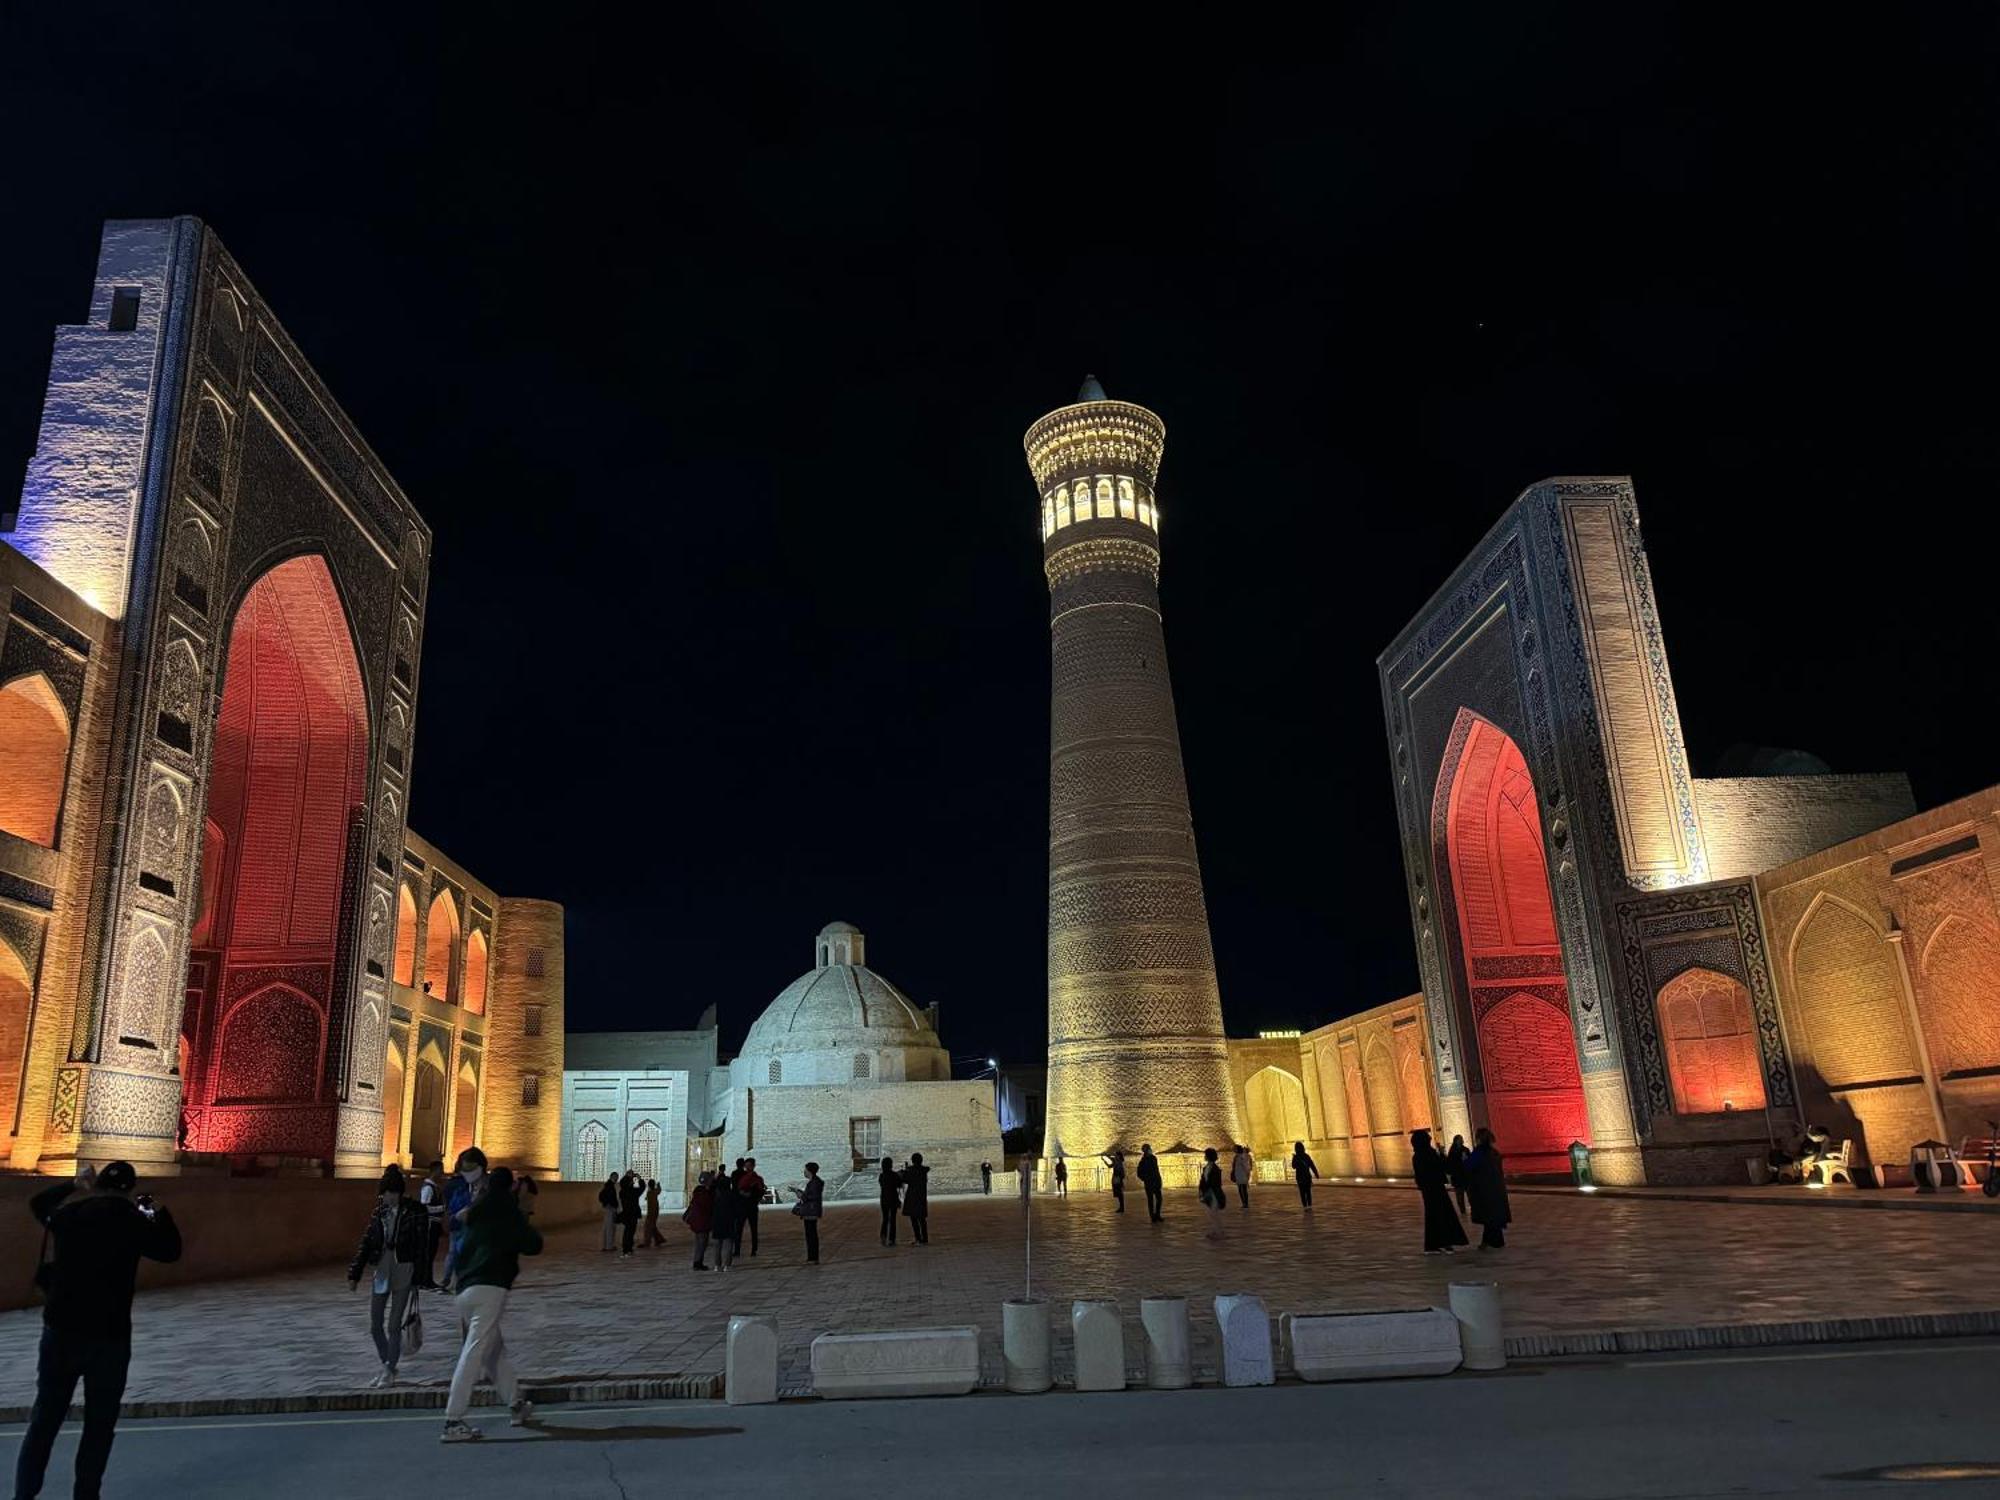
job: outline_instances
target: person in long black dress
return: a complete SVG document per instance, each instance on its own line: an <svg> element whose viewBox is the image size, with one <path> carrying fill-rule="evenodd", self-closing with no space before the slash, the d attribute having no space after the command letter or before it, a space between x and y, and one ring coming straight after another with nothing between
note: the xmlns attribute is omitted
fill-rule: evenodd
<svg viewBox="0 0 2000 1500"><path fill-rule="evenodd" d="M1413 1174L1421 1195L1424 1212L1424 1249L1426 1254L1453 1253L1456 1247L1469 1242L1451 1200L1448 1164L1445 1157L1434 1148L1428 1129L1419 1129L1410 1134L1413 1153Z"/></svg>
<svg viewBox="0 0 2000 1500"><path fill-rule="evenodd" d="M884 1156L881 1160L878 1182L881 1216L880 1243L885 1247L895 1246L897 1238L897 1221L900 1204L901 1179L890 1156Z"/></svg>
<svg viewBox="0 0 2000 1500"><path fill-rule="evenodd" d="M1471 1199L1471 1218L1482 1226L1481 1250L1504 1249L1504 1229L1511 1221L1511 1209L1504 1177L1504 1164L1491 1129L1481 1128L1477 1134L1477 1144L1466 1160L1466 1171Z"/></svg>
<svg viewBox="0 0 2000 1500"><path fill-rule="evenodd" d="M909 1219L914 1242L919 1245L929 1244L927 1225L927 1179L929 1171L920 1152L913 1152L901 1175L903 1190L903 1215Z"/></svg>

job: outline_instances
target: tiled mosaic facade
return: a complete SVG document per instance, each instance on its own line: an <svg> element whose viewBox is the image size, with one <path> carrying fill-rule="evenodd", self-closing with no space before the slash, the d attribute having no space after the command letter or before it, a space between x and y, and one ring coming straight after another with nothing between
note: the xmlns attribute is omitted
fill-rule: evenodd
<svg viewBox="0 0 2000 1500"><path fill-rule="evenodd" d="M154 1170L230 1157L292 1158L360 1176L383 1162L386 1072L417 1017L391 976L400 884L423 858L404 826L431 534L216 238L195 219L107 224L89 323L59 330L39 443L0 575L11 587L0 662L0 758L54 727L63 761L53 772L61 822L43 829L31 807L0 806L0 1061L13 1095L11 1163L55 1171L78 1157L125 1156ZM450 898L451 1014L429 1020L450 1038L448 1066L478 1083L489 955L499 935L499 902L460 883ZM452 1101L452 1129L477 1114Z"/></svg>

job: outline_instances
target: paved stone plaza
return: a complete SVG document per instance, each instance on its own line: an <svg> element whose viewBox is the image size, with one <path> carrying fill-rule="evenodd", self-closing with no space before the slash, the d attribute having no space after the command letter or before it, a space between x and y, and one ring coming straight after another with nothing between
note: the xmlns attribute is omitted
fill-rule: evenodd
<svg viewBox="0 0 2000 1500"><path fill-rule="evenodd" d="M1210 1243L1192 1192L1170 1193L1165 1224L1149 1226L1137 1193L1120 1219L1105 1196L1035 1202L1034 1287L1058 1315L1058 1370L1064 1368L1069 1298L1118 1298L1135 1325L1138 1297L1158 1291L1189 1296L1198 1366L1214 1367L1213 1323L1205 1300L1219 1290L1258 1292L1273 1312L1440 1303L1453 1277L1488 1276L1503 1283L1509 1334L1961 1312L2000 1306L2000 1238L1988 1213L1873 1212L1820 1200L1789 1207L1518 1192L1507 1251L1426 1258L1419 1249L1418 1200L1407 1188L1320 1188L1316 1213L1307 1218L1289 1189L1261 1187L1248 1214L1231 1210L1223 1243ZM966 1323L981 1325L988 1373L997 1378L1000 1303L1023 1292L1020 1204L996 1198L939 1202L928 1247L879 1248L873 1208L837 1207L824 1222L822 1267L803 1266L800 1229L788 1212L765 1210L763 1253L726 1276L690 1270L687 1235L671 1222L669 1246L624 1260L596 1250L596 1229L562 1231L525 1271L507 1315L508 1342L531 1379L664 1375L718 1371L728 1313L776 1313L781 1326L787 1385L805 1384L809 1341L820 1331ZM130 1402L243 1399L359 1390L377 1369L365 1330L366 1293L349 1293L339 1263L321 1270L144 1293L137 1302ZM0 1408L31 1400L38 1311L0 1313ZM405 1362L404 1375L423 1385L446 1381L457 1342L448 1299L431 1298L427 1348ZM1137 1334L1128 1332L1128 1357L1140 1360Z"/></svg>

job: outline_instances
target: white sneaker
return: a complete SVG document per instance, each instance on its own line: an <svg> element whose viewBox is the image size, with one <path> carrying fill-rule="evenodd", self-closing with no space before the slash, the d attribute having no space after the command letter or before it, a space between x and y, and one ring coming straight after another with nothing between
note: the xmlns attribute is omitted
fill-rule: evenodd
<svg viewBox="0 0 2000 1500"><path fill-rule="evenodd" d="M381 1389L393 1386L396 1382L396 1374L393 1367L385 1364L379 1373L370 1383L370 1389Z"/></svg>
<svg viewBox="0 0 2000 1500"><path fill-rule="evenodd" d="M516 1427L526 1426L532 1419L534 1411L532 1402L524 1397L512 1402L510 1409L510 1425Z"/></svg>
<svg viewBox="0 0 2000 1500"><path fill-rule="evenodd" d="M478 1428L463 1420L447 1420L440 1438L440 1442L449 1443L479 1441L483 1439L483 1434Z"/></svg>

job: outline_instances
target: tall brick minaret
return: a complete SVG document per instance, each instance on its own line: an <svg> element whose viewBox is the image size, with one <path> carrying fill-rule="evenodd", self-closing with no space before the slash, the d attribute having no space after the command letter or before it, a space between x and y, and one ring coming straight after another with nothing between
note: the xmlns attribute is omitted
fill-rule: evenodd
<svg viewBox="0 0 2000 1500"><path fill-rule="evenodd" d="M1141 1144L1225 1147L1238 1138L1217 981L1170 684L1159 602L1160 520L1154 489L1165 439L1162 420L1144 407L1108 399L1093 376L1074 403L1050 412L1029 427L1023 446L1041 497L1041 531L1051 599L1052 687L1048 960L1049 1037L1046 1152L1082 1155Z"/></svg>

